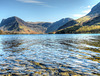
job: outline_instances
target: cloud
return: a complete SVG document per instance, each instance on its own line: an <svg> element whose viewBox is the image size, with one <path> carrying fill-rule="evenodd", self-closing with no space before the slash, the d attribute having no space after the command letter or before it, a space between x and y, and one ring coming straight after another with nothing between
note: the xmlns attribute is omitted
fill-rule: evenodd
<svg viewBox="0 0 100 76"><path fill-rule="evenodd" d="M82 11L81 14L73 14L73 17L78 18L85 16L87 14L92 10L90 9L89 9Z"/></svg>
<svg viewBox="0 0 100 76"><path fill-rule="evenodd" d="M87 8L91 8L90 4L89 6L88 4Z"/></svg>
<svg viewBox="0 0 100 76"><path fill-rule="evenodd" d="M42 2L37 0L16 0L24 3L32 3L40 5L47 7L53 7L47 4L44 3L46 2Z"/></svg>
<svg viewBox="0 0 100 76"><path fill-rule="evenodd" d="M93 7L95 5L90 5L92 6L89 5L87 6L83 6L79 8L84 8L87 9L85 8L89 9Z"/></svg>
<svg viewBox="0 0 100 76"><path fill-rule="evenodd" d="M73 14L73 17L77 17L78 18L84 16L84 14Z"/></svg>
<svg viewBox="0 0 100 76"><path fill-rule="evenodd" d="M86 10L85 10L81 13L85 13L86 14L90 12L92 10L90 9Z"/></svg>
<svg viewBox="0 0 100 76"><path fill-rule="evenodd" d="M41 2L36 0L16 0L24 3L34 3L41 4L45 2Z"/></svg>

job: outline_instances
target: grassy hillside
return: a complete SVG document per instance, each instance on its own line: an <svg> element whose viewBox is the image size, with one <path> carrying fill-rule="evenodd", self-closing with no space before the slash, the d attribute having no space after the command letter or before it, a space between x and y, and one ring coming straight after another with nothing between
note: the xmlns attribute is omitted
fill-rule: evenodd
<svg viewBox="0 0 100 76"><path fill-rule="evenodd" d="M100 33L100 25L96 26L98 25L94 25L90 26L84 26L80 28L77 30L75 31L78 33Z"/></svg>
<svg viewBox="0 0 100 76"><path fill-rule="evenodd" d="M77 33L76 30L77 30L81 27L83 26L72 26L70 27L69 27L65 29L57 31L56 34L64 34L73 33Z"/></svg>
<svg viewBox="0 0 100 76"><path fill-rule="evenodd" d="M65 29L57 31L56 34L62 34L75 33L100 33L100 25L94 25L90 26L75 26L69 27Z"/></svg>
<svg viewBox="0 0 100 76"><path fill-rule="evenodd" d="M76 20L78 23L70 27L68 27L64 29L58 31L55 33L59 34L62 33L60 34L73 33L100 33L100 16L97 16L93 18L90 18L89 16L85 16L81 18ZM66 24L66 26L67 26L67 25Z"/></svg>
<svg viewBox="0 0 100 76"><path fill-rule="evenodd" d="M84 24L82 23L89 20L92 18L89 16L86 16L82 17L76 20L80 25Z"/></svg>

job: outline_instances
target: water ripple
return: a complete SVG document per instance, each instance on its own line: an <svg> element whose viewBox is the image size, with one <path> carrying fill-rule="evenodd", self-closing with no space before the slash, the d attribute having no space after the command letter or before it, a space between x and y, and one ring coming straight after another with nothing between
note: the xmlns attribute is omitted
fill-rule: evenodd
<svg viewBox="0 0 100 76"><path fill-rule="evenodd" d="M100 35L98 34L67 34L65 35L0 35L0 75L10 75L14 76L15 75L42 75L51 76L55 75L60 76L68 76L75 75L82 76L80 75L95 76L99 76L100 74Z"/></svg>

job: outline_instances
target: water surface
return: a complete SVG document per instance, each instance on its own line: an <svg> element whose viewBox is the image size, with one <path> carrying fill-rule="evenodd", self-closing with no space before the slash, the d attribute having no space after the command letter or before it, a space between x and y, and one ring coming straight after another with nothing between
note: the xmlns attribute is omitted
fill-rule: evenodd
<svg viewBox="0 0 100 76"><path fill-rule="evenodd" d="M43 76L54 76L52 75L61 76L70 76L75 75L82 76L80 75L93 76L99 76L100 74L100 34L64 34L58 35L60 34L54 35L50 34L52 35L0 35L0 75L9 75L9 74L13 76L16 75L27 75L34 76L32 75Z"/></svg>

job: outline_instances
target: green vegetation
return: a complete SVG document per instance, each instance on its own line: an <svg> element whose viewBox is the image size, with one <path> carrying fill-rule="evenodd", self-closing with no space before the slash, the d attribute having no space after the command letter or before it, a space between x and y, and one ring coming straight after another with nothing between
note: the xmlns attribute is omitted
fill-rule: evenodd
<svg viewBox="0 0 100 76"><path fill-rule="evenodd" d="M67 28L66 29L57 31L56 34L57 34L64 33L62 34L67 33L77 33L76 30L77 30L81 27L83 26L72 26Z"/></svg>
<svg viewBox="0 0 100 76"><path fill-rule="evenodd" d="M86 33L88 29L86 30L86 32L83 32L84 31L84 28L81 27L82 27L84 22L88 21L91 19L89 16L85 16L76 20L78 23L74 25L66 28L67 28L57 31L56 34L60 34L61 33L65 34L65 33ZM88 27L88 26L87 27ZM82 28L82 29L81 28Z"/></svg>
<svg viewBox="0 0 100 76"><path fill-rule="evenodd" d="M76 32L81 33L88 33L86 32L91 33L100 33L100 26L93 25L91 26L84 26L80 28L77 30L76 31Z"/></svg>
<svg viewBox="0 0 100 76"><path fill-rule="evenodd" d="M56 32L57 34L64 33L62 34L67 33L100 33L100 26L98 25L99 26L93 25L91 26L72 26L67 28L63 30L60 30Z"/></svg>
<svg viewBox="0 0 100 76"><path fill-rule="evenodd" d="M82 23L91 19L91 17L87 16L85 16L76 20L80 25L84 24Z"/></svg>

